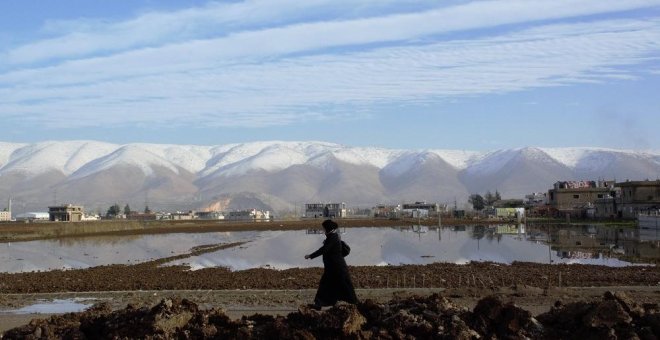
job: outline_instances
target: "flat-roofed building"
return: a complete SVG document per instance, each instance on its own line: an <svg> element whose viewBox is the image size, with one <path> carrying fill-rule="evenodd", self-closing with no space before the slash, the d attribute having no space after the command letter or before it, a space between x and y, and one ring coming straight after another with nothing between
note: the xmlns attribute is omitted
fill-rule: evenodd
<svg viewBox="0 0 660 340"><path fill-rule="evenodd" d="M0 221L11 221L11 212L9 211L0 211Z"/></svg>
<svg viewBox="0 0 660 340"><path fill-rule="evenodd" d="M83 206L80 206L69 204L65 205L57 206L49 206L49 221L75 222L81 221L84 213Z"/></svg>
<svg viewBox="0 0 660 340"><path fill-rule="evenodd" d="M325 217L330 218L341 218L346 217L346 203L342 202L340 203L311 203L305 204L305 212L304 217L311 218Z"/></svg>
<svg viewBox="0 0 660 340"><path fill-rule="evenodd" d="M619 217L632 219L637 217L638 213L643 213L650 210L660 209L660 180L656 180L652 181L648 180L642 181L629 181L617 183L614 185L621 191L618 197L617 208Z"/></svg>
<svg viewBox="0 0 660 340"><path fill-rule="evenodd" d="M548 190L548 203L562 215L568 214L574 216L581 217L585 217L588 209L593 208L595 202L599 199L610 197L614 189L612 181L561 181L555 183L553 189Z"/></svg>
<svg viewBox="0 0 660 340"><path fill-rule="evenodd" d="M412 203L406 203L402 204L402 212L404 216L411 217L422 217L437 216L441 210L441 206L437 203L427 203L423 201L419 201Z"/></svg>

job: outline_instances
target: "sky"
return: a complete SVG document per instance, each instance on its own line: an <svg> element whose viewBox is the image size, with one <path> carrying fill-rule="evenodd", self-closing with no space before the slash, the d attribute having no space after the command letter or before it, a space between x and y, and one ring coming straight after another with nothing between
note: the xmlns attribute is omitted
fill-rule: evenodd
<svg viewBox="0 0 660 340"><path fill-rule="evenodd" d="M372 146L401 149L452 149L481 151L529 146L550 147L595 147L660 151L660 0L493 0L489 1L337 0L156 1L152 0L5 0L0 2L0 116L3 128L0 141L28 143L53 140L96 140L121 144L142 143L212 145L258 141L326 141L352 146Z"/></svg>

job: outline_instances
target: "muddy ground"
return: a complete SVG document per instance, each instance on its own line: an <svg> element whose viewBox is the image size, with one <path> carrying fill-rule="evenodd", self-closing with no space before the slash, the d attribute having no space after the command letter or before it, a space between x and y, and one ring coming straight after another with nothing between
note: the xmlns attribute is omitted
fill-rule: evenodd
<svg viewBox="0 0 660 340"><path fill-rule="evenodd" d="M7 274L0 274L0 310L16 309L39 301L50 301L54 299L91 299L108 302L111 310L118 310L130 304L136 306L152 306L165 297L172 299L187 298L203 309L220 308L233 320L256 313L283 316L296 311L300 306L312 301L323 268L297 268L285 270L255 269L233 272L224 268L210 268L193 271L184 266L160 267L161 264L177 259L239 245L235 243L199 246L189 253L133 265L113 265L74 270ZM533 315L548 312L556 302L569 303L600 301L605 291L612 290L627 294L640 304L651 304L660 302L660 266L637 266L620 268L585 265L554 265L527 263L515 263L508 265L489 263L472 263L465 265L437 263L426 265L349 267L360 300L371 299L380 303L414 294L425 296L436 292L451 299L456 306L473 309L482 298L494 295L504 302L513 302ZM0 329L4 330L29 322L33 315L22 316L0 315Z"/></svg>
<svg viewBox="0 0 660 340"><path fill-rule="evenodd" d="M657 300L643 303L638 297L621 291L607 291L589 300L569 301L567 288L549 289L562 292L565 297L557 300L544 312L534 314L509 298L525 296L544 300L548 295L540 295L526 287L514 287L509 290L499 290L486 297L480 298L469 306L457 301L463 293L456 289L428 295L420 295L423 291L396 291L377 296L382 299L359 292L362 300L357 305L343 304L317 311L302 304L288 313L248 312L239 318L231 316L223 306L205 307L187 298L165 296L157 303L149 305L131 303L124 308L117 309L107 302L98 303L84 312L67 314L32 320L26 324L6 331L3 337L7 339L72 338L79 339L145 338L150 339L195 339L199 338L284 339L405 339L423 338L454 339L475 339L479 338L498 339L617 339L655 339L660 337L660 313ZM391 299L383 301L382 296L393 294ZM262 295L253 290L252 295Z"/></svg>
<svg viewBox="0 0 660 340"><path fill-rule="evenodd" d="M586 265L557 265L522 263L507 265L491 263L472 263L465 265L437 263L426 265L349 267L360 300L383 304L378 306L365 302L358 308L365 321L351 337L370 335L376 323L387 334L397 334L409 318L419 321L428 318L423 330L437 332L442 328L464 324L470 327L461 329L469 334L469 330L483 331L504 310L523 317L521 322L530 326L528 315L551 313L558 300L561 306L575 304L567 315L581 314L583 319L601 309L614 313L616 322L624 322L615 333L632 331L658 335L652 328L630 329L631 320L654 319L651 306L660 302L660 266L637 266L620 268ZM113 309L117 317L126 319L128 314L144 318L152 312L157 314L167 310L167 315L177 315L181 310L186 315L196 315L198 323L189 327L189 331L218 330L221 325L209 321L209 317L234 330L250 330L273 327L274 323L289 325L290 313L294 313L293 320L321 320L322 316L300 307L312 301L322 268L297 268L279 271L261 268L234 272L224 268L210 268L193 271L184 266L161 267L162 263L241 244L209 244L192 249L190 253L133 265L113 265L73 270L9 274L0 272L0 310L11 310L40 301L77 298L109 303L101 308L83 315L71 316L73 324L86 320L93 323L103 318L107 321ZM404 316L386 315L398 302L390 301L418 295L425 299L422 305L437 304L439 297L430 298L435 292L452 301L447 315L457 317L448 321L439 317L417 314L420 306L409 309L421 300L410 300ZM479 311L495 318L480 325L472 324L477 318L474 310L485 297L494 296L502 303L514 303L523 309L507 309L492 300L483 303L501 312ZM0 332L29 322L35 315L9 315L0 313ZM31 323L21 331L47 334L57 328L54 323L42 320ZM632 299L639 308L633 313L610 295L605 299L608 290ZM336 321L337 315L355 315L353 307L342 307L331 312L328 317ZM233 321L255 313L283 316L279 318ZM374 314L396 319L403 319L401 325L383 324L374 319ZM563 316L555 313L546 315L545 322L560 324ZM520 328L522 336L533 336L534 329ZM611 332L611 321L595 320L610 326L597 331ZM291 335L289 326L282 326L280 335ZM313 337L324 333L323 329L308 330ZM209 309L222 309L222 317ZM163 308L163 298L171 300ZM210 226L208 231L215 231L216 226ZM288 227L304 228L302 224ZM649 307L641 313L640 306ZM474 314L465 314L466 308ZM56 323L63 318L56 316Z"/></svg>

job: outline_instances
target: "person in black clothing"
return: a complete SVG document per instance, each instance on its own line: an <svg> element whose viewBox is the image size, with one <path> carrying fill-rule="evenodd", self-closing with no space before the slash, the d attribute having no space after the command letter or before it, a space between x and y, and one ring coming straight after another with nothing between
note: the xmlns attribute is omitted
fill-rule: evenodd
<svg viewBox="0 0 660 340"><path fill-rule="evenodd" d="M324 271L320 281L314 302L314 308L319 309L323 306L329 306L333 305L339 300L354 304L358 302L350 276L347 265L342 254L342 244L338 229L337 223L331 220L326 220L321 224L325 230L326 237L321 248L314 252L304 257L307 259L313 259L323 254Z"/></svg>

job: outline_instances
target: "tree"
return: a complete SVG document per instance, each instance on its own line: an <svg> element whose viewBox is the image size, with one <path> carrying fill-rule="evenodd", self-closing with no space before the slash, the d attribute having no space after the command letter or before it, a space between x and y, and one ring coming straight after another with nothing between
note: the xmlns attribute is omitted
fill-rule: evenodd
<svg viewBox="0 0 660 340"><path fill-rule="evenodd" d="M107 210L106 215L108 217L115 217L119 214L121 210L119 205L115 203L114 205L113 205Z"/></svg>
<svg viewBox="0 0 660 340"><path fill-rule="evenodd" d="M485 205L484 199L481 195L477 194L474 194L469 197L469 203L471 203L472 204L474 209L478 211L480 211L484 209Z"/></svg>
<svg viewBox="0 0 660 340"><path fill-rule="evenodd" d="M150 214L151 212L151 211L148 205L145 205L144 213L146 214Z"/></svg>
<svg viewBox="0 0 660 340"><path fill-rule="evenodd" d="M131 214L131 210L129 205L127 203L124 208L124 215L128 215L127 216Z"/></svg>
<svg viewBox="0 0 660 340"><path fill-rule="evenodd" d="M494 195L489 191L487 191L483 198L484 198L484 201L485 205L492 206L493 204L496 200L495 195Z"/></svg>
<svg viewBox="0 0 660 340"><path fill-rule="evenodd" d="M502 199L500 194L496 189L495 195L495 199L496 201L500 201Z"/></svg>

